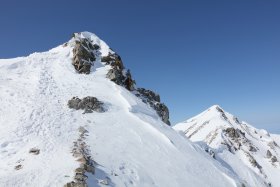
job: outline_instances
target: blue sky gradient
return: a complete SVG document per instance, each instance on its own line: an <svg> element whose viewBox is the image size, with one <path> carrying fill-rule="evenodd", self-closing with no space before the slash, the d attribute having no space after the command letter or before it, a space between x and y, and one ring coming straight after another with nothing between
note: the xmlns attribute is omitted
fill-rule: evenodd
<svg viewBox="0 0 280 187"><path fill-rule="evenodd" d="M105 41L116 51L121 55L126 67L130 69L139 86L152 89L159 93L163 101L169 106L172 123L179 122L199 113L214 104L218 104L231 113L259 128L263 128L275 133L280 133L280 20L280 1L274 0L243 0L227 1L223 0L159 1L106 0L102 1L85 0L75 1L71 0L47 1L28 0L24 1L12 0L1 2L0 11L0 42L0 58L10 58L20 56L25 56L36 51L45 51L68 40L73 32L86 31L94 32Z"/></svg>

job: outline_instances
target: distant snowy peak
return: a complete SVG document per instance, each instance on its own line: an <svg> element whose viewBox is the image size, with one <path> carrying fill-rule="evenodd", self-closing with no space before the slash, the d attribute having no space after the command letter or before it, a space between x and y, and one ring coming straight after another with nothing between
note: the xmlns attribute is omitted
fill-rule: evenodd
<svg viewBox="0 0 280 187"><path fill-rule="evenodd" d="M279 180L275 175L276 174L280 176L280 167L279 163L280 157L280 148L273 137L278 137L277 135L271 136L267 131L263 130L257 129L245 122L241 122L237 117L225 111L219 105L215 105L200 114L188 120L178 124L173 127L176 130L182 133L191 140L202 145L208 153L210 149L212 154L219 160L230 165L233 170L240 175L241 179L247 181L250 186L256 185L258 178L262 179L264 184L268 186L271 184L274 186L280 185ZM256 180L248 180L248 175L251 171L251 178ZM232 163L235 158L238 163ZM206 144L206 148L202 143L203 142ZM242 168L236 164L242 165ZM243 169L243 172L239 171Z"/></svg>

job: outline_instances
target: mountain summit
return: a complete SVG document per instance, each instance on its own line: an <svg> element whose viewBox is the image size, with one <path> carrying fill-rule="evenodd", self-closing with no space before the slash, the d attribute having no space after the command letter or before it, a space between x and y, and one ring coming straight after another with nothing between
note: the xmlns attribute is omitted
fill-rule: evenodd
<svg viewBox="0 0 280 187"><path fill-rule="evenodd" d="M220 164L197 145L192 143L172 129L169 125L169 115L167 107L160 100L160 96L152 91L142 88L137 88L130 72L125 67L120 56L110 48L107 44L92 33L87 32L75 33L69 41L47 52L35 53L25 57L0 60L0 186L11 187L27 187L56 186L75 187L98 186L153 186L166 187L199 186L232 187L245 185L237 175Z"/></svg>
<svg viewBox="0 0 280 187"><path fill-rule="evenodd" d="M280 166L279 162L280 148L279 135L273 135L264 130L257 129L245 122L240 121L238 118L225 111L219 105L215 105L200 114L188 120L178 124L173 127L176 130L180 132L189 139L199 145L220 163L231 170L239 176L241 180L246 181L246 186L279 186Z"/></svg>

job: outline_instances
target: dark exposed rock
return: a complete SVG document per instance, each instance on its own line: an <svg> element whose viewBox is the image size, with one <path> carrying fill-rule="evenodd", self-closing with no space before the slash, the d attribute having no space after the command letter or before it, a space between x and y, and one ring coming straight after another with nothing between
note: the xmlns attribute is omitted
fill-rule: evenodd
<svg viewBox="0 0 280 187"><path fill-rule="evenodd" d="M71 108L78 110L80 109L80 105L79 104L81 101L82 100L77 97L73 97L72 99L68 101L68 107Z"/></svg>
<svg viewBox="0 0 280 187"><path fill-rule="evenodd" d="M69 183L68 182L65 186L64 184L64 187L88 187L88 185L87 184L82 182L83 183L77 183L73 181Z"/></svg>
<svg viewBox="0 0 280 187"><path fill-rule="evenodd" d="M272 156L272 152L271 154L270 150L267 150L266 156L267 158L271 158Z"/></svg>
<svg viewBox="0 0 280 187"><path fill-rule="evenodd" d="M102 57L101 61L106 63L106 65L111 65L112 67L116 67L118 69L123 70L124 68L124 67L121 57L116 53L109 53L108 56L106 56Z"/></svg>
<svg viewBox="0 0 280 187"><path fill-rule="evenodd" d="M278 161L276 156L273 156L271 159L272 163L274 163Z"/></svg>
<svg viewBox="0 0 280 187"><path fill-rule="evenodd" d="M85 169L81 167L75 169L75 173L85 174L83 173L85 173Z"/></svg>
<svg viewBox="0 0 280 187"><path fill-rule="evenodd" d="M74 179L76 182L85 182L88 177L85 175L81 173L76 173Z"/></svg>
<svg viewBox="0 0 280 187"><path fill-rule="evenodd" d="M109 70L106 76L112 81L119 85L123 86L128 90L133 91L134 89L135 81L133 80L129 70L127 70L124 74L124 71L117 68L118 67L113 67L113 68Z"/></svg>
<svg viewBox="0 0 280 187"><path fill-rule="evenodd" d="M106 76L108 78L112 81L119 85L123 86L127 89L131 91L134 90L135 81L132 78L131 74L129 70L125 70L123 63L120 56L118 54L114 53L109 53L108 56L102 57L101 61L104 62L112 67L108 72Z"/></svg>
<svg viewBox="0 0 280 187"><path fill-rule="evenodd" d="M250 152L256 152L258 151L258 147L254 146L251 141L247 138L246 137L245 132L241 131L240 129L236 129L232 127L231 128L227 128L223 130L223 132L227 138L225 139L226 141L224 144L228 147L230 152L234 153L234 151L242 150L242 147L247 147Z"/></svg>
<svg viewBox="0 0 280 187"><path fill-rule="evenodd" d="M255 160L253 156L249 154L250 155L246 155L249 156L249 160L253 167L257 167L258 169L262 169L262 166L258 165L260 164Z"/></svg>
<svg viewBox="0 0 280 187"><path fill-rule="evenodd" d="M82 38L76 37L76 34L72 34L75 39L75 44L73 50L73 59L72 63L78 73L82 73L89 74L90 72L91 67L96 59L96 55L99 54L100 46L96 44L93 45L91 41L90 40L86 38Z"/></svg>
<svg viewBox="0 0 280 187"><path fill-rule="evenodd" d="M234 138L239 138L240 136L238 132L239 129L229 128L228 128L224 130L229 137Z"/></svg>
<svg viewBox="0 0 280 187"><path fill-rule="evenodd" d="M254 146L250 145L249 147L249 151L253 152L257 152L257 150Z"/></svg>
<svg viewBox="0 0 280 187"><path fill-rule="evenodd" d="M216 106L216 110L221 113L225 113L224 112L219 106Z"/></svg>
<svg viewBox="0 0 280 187"><path fill-rule="evenodd" d="M84 170L90 173L94 174L95 173L95 169L92 163L90 162L87 163L89 164L84 164L83 166Z"/></svg>
<svg viewBox="0 0 280 187"><path fill-rule="evenodd" d="M84 110L84 113L90 113L94 111L99 112L104 112L105 110L103 106L103 103L98 100L98 99L94 97L89 96L82 99L77 98L79 97L74 97L68 101L68 107L71 108L78 110L80 109Z"/></svg>
<svg viewBox="0 0 280 187"><path fill-rule="evenodd" d="M29 153L36 155L38 155L40 153L40 149L36 148L31 148L29 151Z"/></svg>
<svg viewBox="0 0 280 187"><path fill-rule="evenodd" d="M172 125L171 124L169 120L169 111L166 105L162 103L157 103L154 105L154 109L157 111L158 115L162 118L162 121L168 125Z"/></svg>
<svg viewBox="0 0 280 187"><path fill-rule="evenodd" d="M124 80L124 76L122 72L123 71L114 67L113 68L109 70L107 74L107 78L108 78L112 81L119 85L122 85Z"/></svg>
<svg viewBox="0 0 280 187"><path fill-rule="evenodd" d="M160 102L160 96L152 91L150 90L149 90L142 88L138 88L137 91L139 92L139 96L144 96L146 99L148 103L148 99L150 101Z"/></svg>
<svg viewBox="0 0 280 187"><path fill-rule="evenodd" d="M86 39L80 39L80 41L76 41L76 43L73 50L73 61L72 63L77 71L77 72L82 73L88 74L90 73L90 69L93 62L96 59L93 51L94 49L94 48L90 42Z"/></svg>
<svg viewBox="0 0 280 187"><path fill-rule="evenodd" d="M225 120L228 121L228 118L223 109L218 106L216 106L216 110L220 113L221 117ZM236 119L237 119L237 118L236 117Z"/></svg>
<svg viewBox="0 0 280 187"><path fill-rule="evenodd" d="M162 103L160 103L160 96L152 91L142 88L138 88L135 93L135 95L141 98L143 102L149 104L149 106L150 106L155 109L157 113L166 124L170 125L169 116L169 111L166 105Z"/></svg>
<svg viewBox="0 0 280 187"><path fill-rule="evenodd" d="M23 168L23 167L21 164L16 166L15 167L14 169L16 170L19 170Z"/></svg>
<svg viewBox="0 0 280 187"><path fill-rule="evenodd" d="M99 50L100 48L100 46L96 44L94 44L93 47L94 50Z"/></svg>

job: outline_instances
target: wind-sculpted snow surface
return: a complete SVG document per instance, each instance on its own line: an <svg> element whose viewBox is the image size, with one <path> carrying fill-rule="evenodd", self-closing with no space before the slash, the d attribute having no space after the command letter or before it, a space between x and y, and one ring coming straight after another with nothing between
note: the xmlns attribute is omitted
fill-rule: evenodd
<svg viewBox="0 0 280 187"><path fill-rule="evenodd" d="M184 122L178 124L174 126L174 129L182 133L191 140L195 142L205 149L210 148L214 155L217 161L234 172L244 181L246 186L267 186L280 187L280 166L279 162L280 158L280 149L278 141L280 137L280 135L271 135L266 131L257 129L244 122L240 122L237 118L221 109L219 106L215 105L202 113Z"/></svg>
<svg viewBox="0 0 280 187"><path fill-rule="evenodd" d="M0 60L0 186L11 187L38 187L51 186L51 187L75 184L74 180L78 178L84 181L90 186L136 186L140 187L153 186L163 187L208 186L223 187L238 186L242 185L237 176L210 157L198 146L194 145L184 137L180 135L164 123L155 110L145 103L128 89L109 80L106 76L111 67L100 61L103 56L107 56L111 50L105 43L92 33L85 32L76 34L80 37L90 39L92 45L100 45L99 55L95 55L89 74L79 74L72 64L73 60L73 49L75 45L75 39L44 53L35 53L27 57ZM71 109L67 106L68 100L74 97L84 98L88 96L97 98L106 110L102 112L96 112L86 113L82 110ZM83 157L89 158L94 166L94 173L82 178L76 174L81 162L73 154L75 142L79 142L80 147L86 144L86 148L78 147L81 151L76 153ZM79 127L86 129L83 139L79 140L80 135ZM40 150L39 154L30 154L29 150L34 147ZM18 164L22 166L15 169ZM86 151L86 155L80 153ZM88 173L82 172L83 175Z"/></svg>

